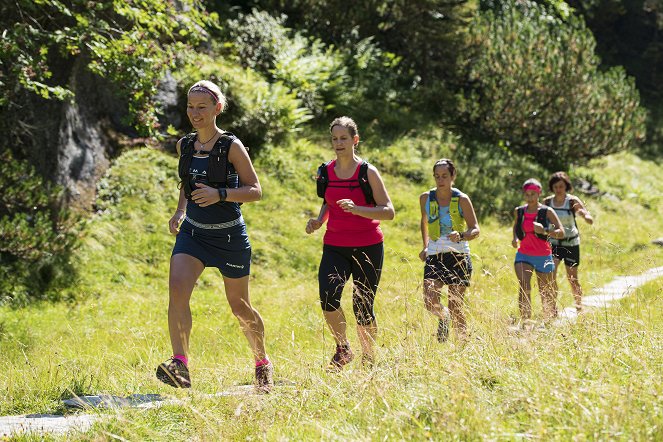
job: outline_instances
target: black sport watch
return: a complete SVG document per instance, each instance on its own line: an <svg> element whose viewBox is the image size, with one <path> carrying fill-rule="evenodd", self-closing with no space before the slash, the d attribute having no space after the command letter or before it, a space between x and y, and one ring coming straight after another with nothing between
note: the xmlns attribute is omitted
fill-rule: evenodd
<svg viewBox="0 0 663 442"><path fill-rule="evenodd" d="M219 188L217 189L220 197L220 201L223 202L225 202L227 198L227 190L224 188Z"/></svg>

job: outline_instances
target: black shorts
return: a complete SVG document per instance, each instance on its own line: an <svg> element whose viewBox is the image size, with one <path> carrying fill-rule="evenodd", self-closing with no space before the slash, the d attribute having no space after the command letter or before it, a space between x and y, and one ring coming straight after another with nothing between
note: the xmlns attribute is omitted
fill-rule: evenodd
<svg viewBox="0 0 663 442"><path fill-rule="evenodd" d="M380 278L383 263L384 253L383 242L374 245L359 247L343 247L327 245L323 245L323 253L319 269L319 291L321 306L324 311L334 311L340 309L342 291L348 279L352 277L354 285L353 296L353 310L358 324L364 326L370 325L375 319L374 308L374 301Z"/></svg>
<svg viewBox="0 0 663 442"><path fill-rule="evenodd" d="M440 253L442 254L430 255L426 257L424 272L424 279L436 280L441 282L446 285L460 285L469 286L472 272L472 265L470 256L467 254L452 252Z"/></svg>
<svg viewBox="0 0 663 442"><path fill-rule="evenodd" d="M579 245L573 246L552 245L552 254L554 259L559 260L563 260L565 265L571 267L579 266L580 258Z"/></svg>

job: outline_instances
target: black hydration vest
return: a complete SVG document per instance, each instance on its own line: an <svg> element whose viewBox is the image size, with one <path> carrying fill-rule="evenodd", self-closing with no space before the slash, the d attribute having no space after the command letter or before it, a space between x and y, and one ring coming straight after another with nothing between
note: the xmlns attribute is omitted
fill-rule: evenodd
<svg viewBox="0 0 663 442"><path fill-rule="evenodd" d="M358 180L359 186L365 197L367 204L372 205L376 205L373 196L373 192L368 179L368 173L369 163L363 160L359 167ZM331 160L320 165L317 171L316 181L317 187L317 195L324 200L326 190L330 183L327 167L331 162Z"/></svg>
<svg viewBox="0 0 663 442"><path fill-rule="evenodd" d="M228 160L228 154L232 143L238 138L230 132L224 132L218 139L209 153L209 157L207 175L209 186L216 188L228 187L228 176L236 173L232 164ZM187 199L191 199L191 193L194 189L191 188L189 172L194 150L194 145L197 135L196 133L190 133L183 138L180 147L180 155L178 169L180 184L184 190L185 195Z"/></svg>
<svg viewBox="0 0 663 442"><path fill-rule="evenodd" d="M519 240L523 239L525 235L522 225L524 220L524 216L525 210L527 206L525 205L517 208L517 220L515 228L516 235ZM544 205L538 209L537 213L536 222L541 223L545 229L549 224L547 216L548 206ZM548 236L535 233L537 237L544 240L548 240Z"/></svg>

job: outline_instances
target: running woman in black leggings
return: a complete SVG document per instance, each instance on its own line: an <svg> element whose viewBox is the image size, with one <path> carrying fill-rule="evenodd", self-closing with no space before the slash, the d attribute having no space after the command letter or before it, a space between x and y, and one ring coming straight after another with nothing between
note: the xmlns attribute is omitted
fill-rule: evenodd
<svg viewBox="0 0 663 442"><path fill-rule="evenodd" d="M325 319L336 342L336 351L331 360L328 369L336 371L340 370L354 358L346 334L346 319L340 304L342 290L351 275L354 283L353 296L353 308L357 322L357 327L364 363L372 364L374 357L374 345L377 333L377 325L373 309L374 300L381 274L383 258L383 235L379 225L379 220L393 220L395 212L379 173L374 166L368 164L367 179L372 191L372 201L368 201L359 183L363 160L354 153L360 137L354 121L346 116L334 120L330 126L332 146L337 158L325 165L328 182L324 195L325 199L318 217L309 219L305 230L309 234L320 228L324 222L328 220L319 272L319 295Z"/></svg>

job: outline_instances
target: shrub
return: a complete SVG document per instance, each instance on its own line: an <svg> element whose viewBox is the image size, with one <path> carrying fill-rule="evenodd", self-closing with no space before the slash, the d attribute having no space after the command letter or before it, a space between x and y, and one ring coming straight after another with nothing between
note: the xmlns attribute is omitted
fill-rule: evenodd
<svg viewBox="0 0 663 442"><path fill-rule="evenodd" d="M594 52L596 42L581 19L571 16L565 21L536 3L507 1L498 12L486 11L477 18L472 27L471 54L465 61L465 82L459 101L459 125L468 136L496 143L502 141L511 151L526 155L548 168L567 168L570 162L584 163L593 158L633 147L643 138L645 113L639 105L639 96L633 81L618 67L603 72L598 69L599 61Z"/></svg>
<svg viewBox="0 0 663 442"><path fill-rule="evenodd" d="M264 144L280 144L288 134L299 130L300 126L311 118L309 110L303 106L301 101L280 82L270 84L256 72L230 63L205 56L197 56L195 64L191 64L177 74L180 82L185 88L181 95L186 94L186 88L196 80L205 78L217 83L228 97L227 112L221 115L220 125L238 135L245 145L250 146L253 152L259 150Z"/></svg>
<svg viewBox="0 0 663 442"><path fill-rule="evenodd" d="M233 43L233 47L238 60L244 67L256 69L273 82L281 82L292 91L315 116L319 116L339 104L348 103L348 97L344 90L348 82L343 56L331 46L326 46L318 39L310 39L298 32L294 32L284 26L286 16L274 17L265 12L254 10L249 14L240 14L237 19L229 21L228 25Z"/></svg>
<svg viewBox="0 0 663 442"><path fill-rule="evenodd" d="M66 211L57 209L57 200L62 191L60 187L48 183L38 175L29 163L16 159L10 151L6 150L0 155L0 183L6 183L0 196L0 303L22 304L30 300L57 297L57 288L73 278L68 258L76 243L73 216Z"/></svg>

